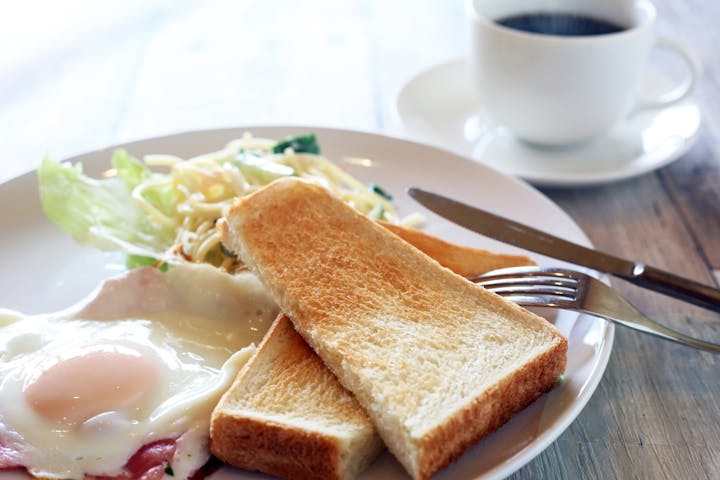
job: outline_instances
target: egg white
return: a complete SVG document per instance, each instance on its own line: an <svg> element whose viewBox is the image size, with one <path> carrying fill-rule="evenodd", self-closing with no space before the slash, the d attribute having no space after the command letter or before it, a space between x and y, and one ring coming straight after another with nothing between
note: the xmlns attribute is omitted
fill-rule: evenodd
<svg viewBox="0 0 720 480"><path fill-rule="evenodd" d="M92 298L78 307L58 314L27 317L15 312L0 312L0 446L12 452L12 458L35 476L49 478L79 479L87 475L118 475L130 457L144 445L163 439L178 439L172 465L175 478L187 478L209 458L208 442L210 413L221 395L228 387L277 313L276 305L252 275L230 277L203 266L174 267L164 275L153 269L143 269L106 283ZM46 370L64 359L74 358L77 364L83 364L83 353L106 349L139 353L153 373L153 385L143 387L141 396L121 408L111 408L85 420L75 422L53 419L39 413L24 393ZM64 379L71 392L75 381L80 387L85 378ZM95 366L84 364L91 372Z"/></svg>

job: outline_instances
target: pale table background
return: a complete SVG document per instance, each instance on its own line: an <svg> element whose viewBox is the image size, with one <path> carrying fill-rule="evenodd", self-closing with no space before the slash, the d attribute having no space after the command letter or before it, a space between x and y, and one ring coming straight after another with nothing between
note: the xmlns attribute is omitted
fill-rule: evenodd
<svg viewBox="0 0 720 480"><path fill-rule="evenodd" d="M41 1L3 2L0 18L0 182L34 168L45 154L61 158L116 143L180 131L260 124L299 124L400 133L391 105L398 89L420 69L466 54L467 29L462 1L432 0L259 1L249 0L96 2L87 0ZM583 413L553 445L512 478L720 478L720 358L618 328L613 354L603 381ZM720 2L709 0L655 0L660 13L659 31L679 38L695 51L705 70L694 95L703 110L703 124L698 143L680 160L657 172L607 186L542 190L573 217L597 247L715 285L720 279L720 45ZM720 316L617 282L616 287L645 312L675 328L720 342Z"/></svg>

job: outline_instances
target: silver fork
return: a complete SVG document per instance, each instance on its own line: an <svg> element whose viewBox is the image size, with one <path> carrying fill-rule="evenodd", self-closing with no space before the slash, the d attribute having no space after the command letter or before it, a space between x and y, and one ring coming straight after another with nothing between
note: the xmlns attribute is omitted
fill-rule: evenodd
<svg viewBox="0 0 720 480"><path fill-rule="evenodd" d="M720 345L696 339L670 329L648 318L610 287L598 280L581 272L557 268L525 267L512 267L493 271L470 278L470 280L514 302L524 306L550 307L578 311L603 318L633 329L685 345L720 354Z"/></svg>

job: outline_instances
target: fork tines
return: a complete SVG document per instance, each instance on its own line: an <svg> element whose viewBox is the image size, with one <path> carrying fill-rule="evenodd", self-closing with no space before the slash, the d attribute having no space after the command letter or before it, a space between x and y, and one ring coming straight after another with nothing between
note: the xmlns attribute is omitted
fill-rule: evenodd
<svg viewBox="0 0 720 480"><path fill-rule="evenodd" d="M720 353L720 345L694 338L673 330L650 319L608 286L596 279L581 272L556 268L528 267L514 267L492 271L469 279L513 302L524 306L549 307L579 311L652 335L703 350Z"/></svg>
<svg viewBox="0 0 720 480"><path fill-rule="evenodd" d="M581 279L579 272L553 268L523 267L512 267L473 277L470 280L510 300L523 305L545 305L560 306L565 302L572 302L577 299L579 283Z"/></svg>

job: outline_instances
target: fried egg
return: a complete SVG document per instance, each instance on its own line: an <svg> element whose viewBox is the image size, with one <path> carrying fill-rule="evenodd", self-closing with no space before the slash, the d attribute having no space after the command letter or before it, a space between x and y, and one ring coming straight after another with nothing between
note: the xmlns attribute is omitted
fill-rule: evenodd
<svg viewBox="0 0 720 480"><path fill-rule="evenodd" d="M165 467L176 478L188 478L209 459L209 422L212 409L260 340L279 310L269 295L252 274L226 275L207 265L175 266L164 274L153 268L140 269L104 283L93 296L77 306L56 314L29 316L9 311L0 311L0 467L23 466L33 477L79 479L88 476L121 476L129 460L145 446L162 441L174 441L174 455Z"/></svg>

